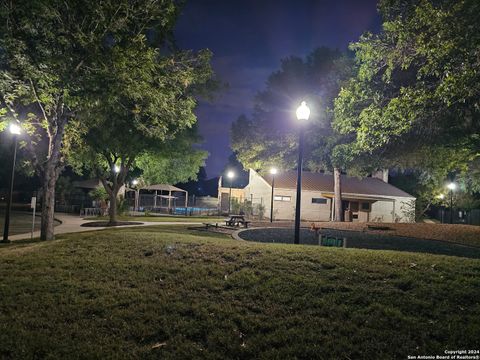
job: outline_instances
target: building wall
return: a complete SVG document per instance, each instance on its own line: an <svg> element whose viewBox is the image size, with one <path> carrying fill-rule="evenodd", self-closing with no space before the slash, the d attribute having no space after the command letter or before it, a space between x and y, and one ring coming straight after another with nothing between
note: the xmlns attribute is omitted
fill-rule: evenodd
<svg viewBox="0 0 480 360"><path fill-rule="evenodd" d="M395 201L388 200L382 201L377 201L372 204L371 210L370 217L369 221L376 222L415 222L415 198L409 198L397 197L395 198L391 198Z"/></svg>
<svg viewBox="0 0 480 360"><path fill-rule="evenodd" d="M229 204L230 188L223 187L219 187L218 192L218 206L221 211L228 211ZM242 203L245 199L245 189L233 188L232 187L231 192L232 199L236 199L238 202Z"/></svg>
<svg viewBox="0 0 480 360"><path fill-rule="evenodd" d="M271 187L256 171L249 171L249 182L245 189L245 199L252 202L253 206L263 205L265 210L263 215L268 219L270 215Z"/></svg>
<svg viewBox="0 0 480 360"><path fill-rule="evenodd" d="M395 222L414 222L415 204L413 198L394 197L396 198L386 197L384 201L380 200L372 202L370 212L364 212L360 211L358 221ZM320 204L312 203L312 198L322 198L321 192L309 191L302 191L301 210L301 219L305 221L330 221L332 208L332 199L327 198L325 204ZM271 187L256 171L250 171L249 180L249 184L244 188L246 200L253 200L253 204L263 204L265 208L265 218L270 216ZM296 193L296 189L288 189L274 188L274 196L281 196L290 197L290 201L286 201L274 200L274 207L273 216L275 220L294 220L295 216ZM382 196L376 196L377 199ZM395 213L394 210L394 202L395 204Z"/></svg>

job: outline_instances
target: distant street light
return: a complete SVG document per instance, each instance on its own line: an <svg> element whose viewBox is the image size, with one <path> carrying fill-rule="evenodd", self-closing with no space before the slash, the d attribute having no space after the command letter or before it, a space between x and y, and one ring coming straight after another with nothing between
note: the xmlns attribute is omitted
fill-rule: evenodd
<svg viewBox="0 0 480 360"><path fill-rule="evenodd" d="M456 184L453 182L452 182L448 184L447 187L450 191L450 224L453 224L453 192L456 188Z"/></svg>
<svg viewBox="0 0 480 360"><path fill-rule="evenodd" d="M231 204L232 192L232 188L233 178L235 177L235 173L232 171L228 171L227 176L230 181L229 184L229 201L228 214L230 214L231 210Z"/></svg>
<svg viewBox="0 0 480 360"><path fill-rule="evenodd" d="M303 158L304 136L304 124L309 118L310 114L310 110L307 105L305 101L303 101L296 111L297 120L301 121L299 133L299 148L298 153L297 176L296 206L295 213L295 234L294 243L299 245L300 235L300 225L301 189Z"/></svg>
<svg viewBox="0 0 480 360"><path fill-rule="evenodd" d="M134 208L134 211L139 211L139 190L137 187L137 186L139 183L140 182L136 179L135 178L132 182L132 185L136 188L134 189L135 191Z"/></svg>
<svg viewBox="0 0 480 360"><path fill-rule="evenodd" d="M445 194L442 193L437 196L438 199L442 200L441 203L440 209L441 211L441 222L443 225L444 221L444 218L445 206L443 206L443 201L445 198Z"/></svg>
<svg viewBox="0 0 480 360"><path fill-rule="evenodd" d="M117 173L119 173L121 169L119 168L121 167L115 164L113 167L114 174L115 173L119 174Z"/></svg>
<svg viewBox="0 0 480 360"><path fill-rule="evenodd" d="M273 220L273 215L274 197L275 175L277 174L277 170L276 168L272 168L270 169L270 173L272 176L272 181L271 200L271 206L270 221L272 224Z"/></svg>
<svg viewBox="0 0 480 360"><path fill-rule="evenodd" d="M21 129L19 125L15 123L11 123L9 126L9 131L13 136L13 154L11 167L11 171L9 192L7 198L6 210L4 228L3 238L2 243L6 243L10 242L8 238L9 232L9 228L11 207L13 190L14 182L14 172L16 160L17 143L18 141L17 136L21 134Z"/></svg>

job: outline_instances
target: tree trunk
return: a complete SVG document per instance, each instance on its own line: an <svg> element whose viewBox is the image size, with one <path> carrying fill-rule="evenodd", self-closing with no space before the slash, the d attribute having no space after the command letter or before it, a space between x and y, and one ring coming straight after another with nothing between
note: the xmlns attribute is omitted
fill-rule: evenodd
<svg viewBox="0 0 480 360"><path fill-rule="evenodd" d="M341 172L339 168L334 168L334 196L335 202L334 221L339 222L343 221L342 196L341 198Z"/></svg>
<svg viewBox="0 0 480 360"><path fill-rule="evenodd" d="M40 240L54 240L54 218L55 198L55 194L56 174L53 165L47 163L46 165L44 177L43 182L43 197L41 217L41 229Z"/></svg>
<svg viewBox="0 0 480 360"><path fill-rule="evenodd" d="M110 207L109 208L109 224L114 226L117 221L117 199L118 189L115 191L113 188L112 190L109 194Z"/></svg>

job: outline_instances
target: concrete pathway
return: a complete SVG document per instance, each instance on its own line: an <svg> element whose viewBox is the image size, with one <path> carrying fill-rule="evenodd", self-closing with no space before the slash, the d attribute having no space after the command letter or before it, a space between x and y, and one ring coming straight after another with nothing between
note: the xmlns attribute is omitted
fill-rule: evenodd
<svg viewBox="0 0 480 360"><path fill-rule="evenodd" d="M61 213L56 213L55 218L61 221L61 224L54 228L55 235L61 234L81 232L92 231L106 229L118 228L133 227L165 225L201 225L203 222L144 222L139 219L137 222L142 222L142 225L125 225L113 227L82 227L81 225L85 223L94 221L96 220L86 220L79 216ZM31 238L31 232L27 233L8 236L11 241L29 239ZM36 231L33 234L34 239L40 237L40 231Z"/></svg>

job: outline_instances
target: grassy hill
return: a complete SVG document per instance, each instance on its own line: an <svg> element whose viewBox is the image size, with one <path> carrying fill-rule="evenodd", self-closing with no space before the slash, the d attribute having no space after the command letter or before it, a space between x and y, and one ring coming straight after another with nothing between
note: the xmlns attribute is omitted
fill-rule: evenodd
<svg viewBox="0 0 480 360"><path fill-rule="evenodd" d="M0 247L0 358L74 358L249 359L253 358L276 359L380 359L405 358L409 355L426 355L443 354L445 349L477 349L480 330L480 261L453 257L406 253L238 242L223 236L193 231L181 226L158 227L119 229L61 236L57 241L4 245Z"/></svg>

